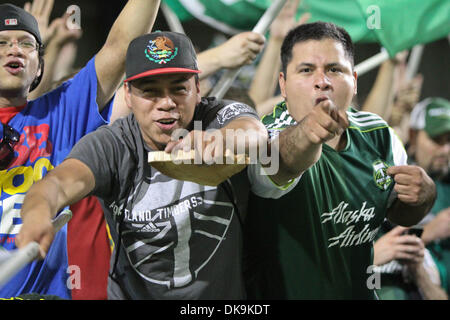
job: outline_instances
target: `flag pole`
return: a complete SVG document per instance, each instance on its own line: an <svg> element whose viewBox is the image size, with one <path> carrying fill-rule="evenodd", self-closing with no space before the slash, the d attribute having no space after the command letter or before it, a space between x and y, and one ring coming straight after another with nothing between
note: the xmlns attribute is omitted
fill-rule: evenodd
<svg viewBox="0 0 450 320"><path fill-rule="evenodd" d="M161 2L161 8L164 16L171 31L180 33L185 34L184 28L183 27L180 21L177 16L169 6L163 2L162 4Z"/></svg>
<svg viewBox="0 0 450 320"><path fill-rule="evenodd" d="M389 59L389 55L387 51L383 48L381 52L377 54L358 64L355 68L356 73L360 76L375 68L388 59Z"/></svg>
<svg viewBox="0 0 450 320"><path fill-rule="evenodd" d="M411 54L408 61L406 72L406 79L409 80L413 78L416 74L418 70L423 52L424 48L424 45L418 45L414 46L411 52Z"/></svg>
<svg viewBox="0 0 450 320"><path fill-rule="evenodd" d="M276 17L279 13L287 0L275 0L272 4L266 11L255 26L252 31L264 35L267 30L272 22ZM241 69L242 68L236 68L238 69L227 70L222 76L210 94L218 99L222 99L225 94L231 86Z"/></svg>
<svg viewBox="0 0 450 320"><path fill-rule="evenodd" d="M386 50L383 48L381 52L377 54L355 66L355 70L359 76L364 74L375 68L388 59L390 58ZM417 72L421 59L423 53L424 45L417 45L413 47L408 63L406 73L406 79L412 79Z"/></svg>

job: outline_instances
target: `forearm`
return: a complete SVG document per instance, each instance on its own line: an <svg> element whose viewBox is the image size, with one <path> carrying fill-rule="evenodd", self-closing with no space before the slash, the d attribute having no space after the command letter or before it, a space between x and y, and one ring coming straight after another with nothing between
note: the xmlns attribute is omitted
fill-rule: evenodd
<svg viewBox="0 0 450 320"><path fill-rule="evenodd" d="M283 130L278 137L278 146L272 144L272 152L278 152L280 165L278 173L270 178L279 185L283 185L292 179L299 176L319 160L322 149L322 144L314 144L305 136L302 125L302 121L301 123Z"/></svg>
<svg viewBox="0 0 450 320"><path fill-rule="evenodd" d="M16 237L16 247L21 248L33 241L38 243L40 247L39 258L44 258L49 249L55 234L55 230L53 226L52 219L56 214L59 208L58 201L62 200L58 195L58 188L54 180L50 177L35 183L27 193L21 209L21 213L22 225L19 233Z"/></svg>
<svg viewBox="0 0 450 320"><path fill-rule="evenodd" d="M274 39L270 38L265 49L264 53L258 66L249 91L249 95L255 103L257 105L265 101L273 96L275 92L278 81L278 74L280 70L281 63L279 53L282 43L282 39Z"/></svg>
<svg viewBox="0 0 450 320"><path fill-rule="evenodd" d="M268 137L267 131L260 121L256 119L247 117L241 117L231 122L226 126L220 129L221 133L225 138L226 145L225 147L232 150L236 154L244 153L256 157L259 153L259 149L262 145L266 146Z"/></svg>
<svg viewBox="0 0 450 320"><path fill-rule="evenodd" d="M394 94L395 66L394 62L391 60L386 60L381 66L375 82L362 108L363 111L373 112L374 113L380 115L383 119L388 120L390 116L392 107Z"/></svg>
<svg viewBox="0 0 450 320"><path fill-rule="evenodd" d="M65 197L63 193L62 193L56 180L49 176L45 181L41 180L34 184L31 189L27 193L21 209L21 215L23 220L28 219L30 213L33 217L40 216L39 220L42 219L52 219L60 209L64 208L65 200L64 202Z"/></svg>
<svg viewBox="0 0 450 320"><path fill-rule="evenodd" d="M105 46L112 46L119 50L124 58L125 58L127 48L130 42L137 37L147 33L151 30L157 15L160 2L160 0L129 0L114 23L108 35Z"/></svg>
<svg viewBox="0 0 450 320"><path fill-rule="evenodd" d="M450 237L450 207L449 207L439 212L430 222L425 225L423 230L422 239L426 245L430 243L430 242L443 240Z"/></svg>
<svg viewBox="0 0 450 320"><path fill-rule="evenodd" d="M95 180L93 175L89 168L83 163L78 160L72 159L68 159L47 174L45 177L34 184L27 193L22 208L21 213L25 219L30 211L33 215L38 214L46 218L55 216L57 212L66 206L78 201L91 192L95 185Z"/></svg>
<svg viewBox="0 0 450 320"><path fill-rule="evenodd" d="M202 80L208 77L213 74L217 71L223 68L222 61L224 57L220 55L220 49L217 47L215 47L202 52L198 54L198 68L202 71L199 75L199 79Z"/></svg>
<svg viewBox="0 0 450 320"><path fill-rule="evenodd" d="M53 81L60 81L63 79L68 79L66 78L74 73L74 65L76 58L78 49L78 45L75 41L71 41L63 45L63 46L60 50L60 54L59 54L55 63L55 70L53 76Z"/></svg>
<svg viewBox="0 0 450 320"><path fill-rule="evenodd" d="M439 241L441 237L436 232L436 230L440 229L442 227L442 223L447 223L448 226L448 222L443 221L439 221L435 218L436 221L432 221L427 224L424 226L423 231L421 238L425 245L427 245L434 241Z"/></svg>
<svg viewBox="0 0 450 320"><path fill-rule="evenodd" d="M407 227L413 226L420 222L430 210L434 202L434 198L433 198L418 206L412 206L404 203L397 199L389 209L388 208L387 215L388 219L395 224Z"/></svg>
<svg viewBox="0 0 450 320"><path fill-rule="evenodd" d="M122 81L125 70L125 63L127 50L131 41L140 36L147 33L152 27L157 16L160 0L129 0L110 30L108 37L105 44L96 57L95 63L99 85L97 95L97 102L101 109L110 99Z"/></svg>
<svg viewBox="0 0 450 320"><path fill-rule="evenodd" d="M416 285L419 289L425 300L448 300L448 296L443 289L432 282L428 274L424 268L422 264L418 265L409 269L412 275L414 281Z"/></svg>

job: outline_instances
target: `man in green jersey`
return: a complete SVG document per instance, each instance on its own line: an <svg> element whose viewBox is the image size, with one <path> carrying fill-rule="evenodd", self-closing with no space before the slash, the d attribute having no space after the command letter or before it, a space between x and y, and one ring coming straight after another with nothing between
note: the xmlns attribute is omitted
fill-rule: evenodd
<svg viewBox="0 0 450 320"><path fill-rule="evenodd" d="M272 113L264 117L263 121L272 137L279 137L280 170L271 177L275 184L282 185L297 175L301 175L300 181L291 192L277 200L265 199L252 195L249 201L250 206L245 225L246 266L245 272L249 299L373 299L377 280L373 270L373 241L385 216L397 225L410 226L419 222L431 206L435 197L435 184L421 167L407 165L405 149L385 121L375 114L348 108L357 90L357 76L354 70L352 41L347 32L331 23L316 22L295 27L285 38L281 51L282 67L279 78L280 89L285 101L275 107Z"/></svg>

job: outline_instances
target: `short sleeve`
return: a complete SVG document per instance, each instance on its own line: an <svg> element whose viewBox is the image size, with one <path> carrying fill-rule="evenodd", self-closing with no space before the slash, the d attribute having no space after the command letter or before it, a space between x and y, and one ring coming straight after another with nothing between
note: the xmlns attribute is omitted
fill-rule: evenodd
<svg viewBox="0 0 450 320"><path fill-rule="evenodd" d="M210 129L219 129L225 126L232 121L241 117L245 116L254 118L259 120L258 116L254 109L244 103L225 101L229 103L219 110L217 112L215 116L207 128Z"/></svg>
<svg viewBox="0 0 450 320"><path fill-rule="evenodd" d="M73 148L66 159L76 159L82 162L90 168L95 178L95 186L90 195L94 195L104 199L110 198L115 196L114 191L114 186L120 185L119 180L118 173L122 165L121 156L125 156L126 151L124 145L118 141L118 140L108 126L103 126L96 131L89 134L82 138Z"/></svg>
<svg viewBox="0 0 450 320"><path fill-rule="evenodd" d="M406 165L407 163L407 154L402 142L395 132L392 128L389 128L389 130L391 138L391 146L393 157L395 167L396 166L402 165Z"/></svg>
<svg viewBox="0 0 450 320"><path fill-rule="evenodd" d="M391 149L393 157L394 166L407 165L407 154L402 142L395 132L392 128L389 128L389 131L391 139ZM390 208L397 198L397 193L393 188L389 196L388 201L387 207Z"/></svg>

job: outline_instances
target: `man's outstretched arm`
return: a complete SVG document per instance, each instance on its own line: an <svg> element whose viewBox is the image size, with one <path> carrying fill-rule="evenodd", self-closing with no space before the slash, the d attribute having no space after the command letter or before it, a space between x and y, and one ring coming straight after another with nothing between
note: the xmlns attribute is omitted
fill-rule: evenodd
<svg viewBox="0 0 450 320"><path fill-rule="evenodd" d="M21 215L23 223L22 227L16 239L16 244L19 249L32 241L39 242L41 249L41 257L45 256L53 240L54 234L54 230L52 224L52 219L59 210L85 197L88 193L92 191L95 185L95 179L93 173L85 164L78 160L74 159L68 159L46 175L46 177L33 185L27 193L21 211Z"/></svg>
<svg viewBox="0 0 450 320"><path fill-rule="evenodd" d="M104 45L97 55L95 61L98 82L97 99L100 111L112 97L122 80L125 72L125 65L126 53L130 42L134 39L149 32L155 22L161 0L129 0L110 30L108 37Z"/></svg>
<svg viewBox="0 0 450 320"><path fill-rule="evenodd" d="M296 125L283 130L276 139L278 139L278 148L272 148L272 152L278 152L280 164L278 172L274 175L270 176L273 181L279 185L284 185L294 178L298 177L305 171L318 161L322 152L322 144L341 135L345 130L349 124L344 112L340 111L329 101L324 101L316 105L311 112Z"/></svg>

